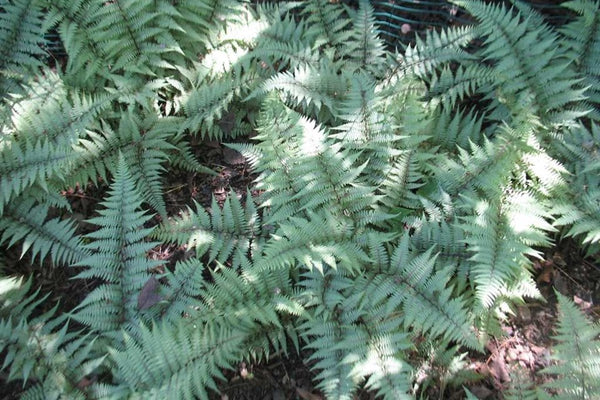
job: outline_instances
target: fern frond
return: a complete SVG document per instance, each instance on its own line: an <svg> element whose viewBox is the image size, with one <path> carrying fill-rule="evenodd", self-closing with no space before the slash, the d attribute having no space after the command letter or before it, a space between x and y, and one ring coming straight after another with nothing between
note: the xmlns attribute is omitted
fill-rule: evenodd
<svg viewBox="0 0 600 400"><path fill-rule="evenodd" d="M471 256L464 242L465 234L455 221L447 222L451 217L449 216L438 221L432 218L421 218L420 220L410 223L409 226L414 227L415 231L411 238L411 244L416 251L425 252L432 247L437 253L437 261L439 265L446 265L455 269L456 273L456 278L455 280L457 289L460 293L467 287L470 263L468 260Z"/></svg>
<svg viewBox="0 0 600 400"><path fill-rule="evenodd" d="M483 138L482 129L485 116L475 114L472 109L468 113L462 110L448 109L442 109L435 117L434 124L431 129L431 137L428 142L436 145L440 145L446 151L453 153L457 150L457 146L464 149L468 148L472 142L480 145Z"/></svg>
<svg viewBox="0 0 600 400"><path fill-rule="evenodd" d="M272 207L269 217L264 219L266 223L281 221L308 210L318 210L328 203L327 211L343 220L349 220L357 227L362 227L376 221L373 205L378 201L373 188L360 181L367 164L357 165L357 159L360 154L349 149L342 151L340 143L332 143L328 138L328 132L320 125L287 108L277 100L273 100L271 107L262 114L259 123L260 134L256 138L261 157L258 161L257 171L262 173L257 180L258 187L265 190L263 205ZM379 215L384 219L389 216Z"/></svg>
<svg viewBox="0 0 600 400"><path fill-rule="evenodd" d="M364 288L360 279L355 283L356 293L346 308L357 307L361 309L368 305L369 309L377 309L385 315L389 315L400 308L403 312L400 320L406 330L409 326L417 332L424 333L468 346L474 349L479 349L480 345L471 327L470 319L465 309L465 300L458 296L453 295L452 288L446 287L449 279L448 270L434 271L435 257L431 257L431 249L417 257L409 253L408 246L409 240L406 234L391 256L389 267L382 273L365 282Z"/></svg>
<svg viewBox="0 0 600 400"><path fill-rule="evenodd" d="M338 51L346 45L351 36L351 31L347 28L350 23L349 19L345 17L345 9L339 4L335 4L325 0L311 0L305 2L302 14L305 18L308 28L305 35L310 38L314 48L324 47L333 49Z"/></svg>
<svg viewBox="0 0 600 400"><path fill-rule="evenodd" d="M19 92L19 83L28 80L30 74L34 73L35 69L42 64L40 59L45 53L42 48L44 41L42 26L42 10L38 1L32 0L3 0L0 4L0 42L0 100L4 100L7 94Z"/></svg>
<svg viewBox="0 0 600 400"><path fill-rule="evenodd" d="M484 65L476 64L468 64L464 67L460 66L454 70L446 66L438 73L433 73L429 84L430 88L427 97L439 99L440 103L445 105L450 109L454 109L458 102L470 97L480 91L484 91L483 88L494 81L493 71Z"/></svg>
<svg viewBox="0 0 600 400"><path fill-rule="evenodd" d="M295 217L289 218L289 222L280 224L281 230L276 232L274 239L265 244L264 253L255 258L255 266L260 270L286 270L295 265L300 265L303 269L324 271L326 266L337 269L338 265L348 271L358 271L369 259L362 247L349 237L348 228L332 219L326 220L322 215L311 215L308 220Z"/></svg>
<svg viewBox="0 0 600 400"><path fill-rule="evenodd" d="M70 92L64 81L64 77L49 69L43 69L39 74L37 81L28 83L23 94L17 97L11 111L10 132L18 142L22 138L42 140L46 139L56 146L74 146L79 138L85 137L86 131L108 108L113 98L104 94L100 95L88 95L84 92L74 91Z"/></svg>
<svg viewBox="0 0 600 400"><path fill-rule="evenodd" d="M472 155L462 148L458 148L460 163L451 159L441 160L441 166L436 166L437 178L444 191L453 197L470 190L479 190L489 196L498 195L505 186L510 178L510 173L521 154L520 144L514 139L500 137L495 142L485 139L481 147L471 143Z"/></svg>
<svg viewBox="0 0 600 400"><path fill-rule="evenodd" d="M119 122L119 126L116 132L106 123L102 125L102 133L88 131L86 138L80 140L76 148L78 156L67 171L63 173L66 183L72 186L90 181L97 182L99 177L107 181L107 172L115 173L120 152L126 158L137 188L147 202L162 215L166 215L165 205L162 196L162 185L161 174L164 169L163 165L168 159L169 153L174 147L168 140L170 136L175 134L175 126L167 119L158 119L154 116L148 116L146 120L141 120L131 114L124 114Z"/></svg>
<svg viewBox="0 0 600 400"><path fill-rule="evenodd" d="M594 398L600 395L600 346L598 341L600 336L600 327L590 322L571 300L556 292L558 300L559 316L556 339L558 343L554 348L553 357L558 363L541 371L545 374L551 374L559 376L556 380L544 384L545 388L559 389L561 399L581 399Z"/></svg>
<svg viewBox="0 0 600 400"><path fill-rule="evenodd" d="M306 348L315 350L310 359L316 361L311 369L319 371L316 379L320 381L318 386L330 398L351 399L356 387L366 379L365 386L376 391L382 398L397 399L408 398L409 385L407 379L411 369L402 357L402 352L410 347L408 335L397 328L402 324L395 316L384 316L377 312L369 312L370 309L361 310L354 308L352 304L345 305L346 291L353 286L352 280L339 274L326 273L325 277L313 272L305 275L301 283L305 288L308 304L315 306L313 315L301 327L304 331L302 335L307 344ZM352 349L349 353L345 349Z"/></svg>
<svg viewBox="0 0 600 400"><path fill-rule="evenodd" d="M203 275L205 267L197 258L179 262L175 266L174 271L167 272L166 277L168 284L163 288L162 293L165 304L160 304L160 314L166 320L175 323L185 314L200 307L201 303L198 298L202 293L205 283Z"/></svg>
<svg viewBox="0 0 600 400"><path fill-rule="evenodd" d="M75 265L88 267L78 274L77 278L101 278L105 283L94 289L78 307L73 317L80 322L103 334L109 334L122 328L132 329L138 326L141 314L138 305L138 294L150 276L149 271L158 265L158 262L147 259L146 254L155 244L150 242L145 242L144 238L150 234L152 229L142 227L151 217L138 210L141 203L140 197L123 156L120 155L118 168L108 198L102 203L105 209L99 211L99 216L88 220L101 228L85 236L93 241L84 247L92 254Z"/></svg>
<svg viewBox="0 0 600 400"><path fill-rule="evenodd" d="M217 174L213 170L201 164L197 159L193 153L193 150L188 140L181 140L174 144L175 148L170 158L170 165L192 172L214 175Z"/></svg>
<svg viewBox="0 0 600 400"><path fill-rule="evenodd" d="M330 136L336 139L344 148L362 152L360 159L362 163L368 161L365 173L368 181L376 185L383 179L389 167L389 160L400 153L394 148L395 142L399 140L398 135L394 135L393 128L389 119L385 117L381 110L382 99L380 94L375 92L375 81L370 76L362 74L356 74L352 77L350 90L342 102L341 113L339 117L344 123L333 128L340 133Z"/></svg>
<svg viewBox="0 0 600 400"><path fill-rule="evenodd" d="M600 2L591 0L576 0L562 3L562 6L579 14L578 18L560 28L560 32L566 39L566 45L568 49L568 56L575 64L576 70L582 74L585 78L583 86L588 88L585 94L596 106L600 105L600 11Z"/></svg>
<svg viewBox="0 0 600 400"><path fill-rule="evenodd" d="M283 18L272 19L268 27L261 32L257 39L257 43L256 47L252 49L250 55L261 62L265 62L274 71L278 72L287 69L293 69L309 65L316 65L319 61L319 54L312 48L311 43L306 37L305 32L307 28L304 20L296 21L293 16L288 14Z"/></svg>
<svg viewBox="0 0 600 400"><path fill-rule="evenodd" d="M231 257L231 264L236 267L245 263L247 258L257 251L264 239L264 234L260 226L260 219L250 193L247 193L245 208L235 195L228 196L221 209L213 197L210 214L205 211L200 204L195 203L195 210L188 208L186 213L163 224L152 235L162 242L174 242L180 245L186 244L188 248L195 248L198 259L208 252L208 263L215 261L224 265Z"/></svg>
<svg viewBox="0 0 600 400"><path fill-rule="evenodd" d="M432 30L427 30L426 35L424 39L417 37L415 44L407 47L404 54L400 60L398 68L401 75L412 74L422 78L428 75L441 65L449 61L468 61L475 58L463 49L474 37L473 27L451 27L440 31Z"/></svg>
<svg viewBox="0 0 600 400"><path fill-rule="evenodd" d="M229 78L205 84L189 92L183 100L183 107L187 117L183 125L183 129L187 129L193 134L199 134L201 138L219 139L226 135L219 127L217 123L226 113L228 108L236 98L239 98L245 90L243 82Z"/></svg>
<svg viewBox="0 0 600 400"><path fill-rule="evenodd" d="M325 108L334 116L340 115L337 109L337 102L346 92L348 87L348 83L345 77L332 68L321 63L323 65L299 67L292 71L282 72L266 81L261 87L253 92L246 100L247 101L255 97L277 90L283 93L285 101L292 106L300 106L304 109L314 109L316 114L320 112L322 108Z"/></svg>
<svg viewBox="0 0 600 400"><path fill-rule="evenodd" d="M56 1L44 1L47 11L45 25L50 28L56 25L66 51L69 56L67 62L67 70L72 74L81 73L84 79L89 79L95 74L106 77L108 73L111 62L100 41L101 37L97 36L97 32L93 30L94 24L93 16L102 4L88 0L58 0Z"/></svg>
<svg viewBox="0 0 600 400"><path fill-rule="evenodd" d="M420 204L418 198L414 193L425 184L425 171L424 164L430 157L413 150L405 150L397 157L391 161L389 167L384 176L385 180L381 183L379 188L383 194L381 201L384 206L386 206L381 209L389 214L394 214L406 210L419 208Z"/></svg>
<svg viewBox="0 0 600 400"><path fill-rule="evenodd" d="M154 2L150 0L135 1L127 0L116 0L98 7L90 18L95 21L93 29L98 36L97 41L102 44L103 51L111 62L113 70L123 69L150 74L149 66L158 63L157 56L172 50L167 42L160 47L163 29L155 24L158 15L154 9Z"/></svg>
<svg viewBox="0 0 600 400"><path fill-rule="evenodd" d="M569 236L583 236L583 244L592 244L600 241L600 206L598 202L600 198L600 188L589 188L581 192L574 192L566 199L555 205L551 211L551 213L558 216L554 222L554 226L571 226L565 235Z"/></svg>
<svg viewBox="0 0 600 400"><path fill-rule="evenodd" d="M352 61L357 64L359 70L378 75L383 71L380 70L384 63L384 45L378 36L378 30L374 14L374 10L369 1L361 0L359 3L359 8L354 16L353 33L353 40L349 41L350 45L344 48L344 52L349 55Z"/></svg>
<svg viewBox="0 0 600 400"><path fill-rule="evenodd" d="M566 236L580 236L585 244L592 244L600 241L600 233L598 217L598 199L600 199L600 158L597 153L600 146L600 127L593 122L590 129L580 125L573 127L565 132L562 140L554 143L556 150L565 161L565 166L569 172L564 186L557 192L561 195L553 204L552 214L557 216L554 225L558 227L567 227Z"/></svg>
<svg viewBox="0 0 600 400"><path fill-rule="evenodd" d="M501 295L507 283L515 281L521 270L530 263L525 255L539 256L530 246L547 244L548 240L542 231L553 229L546 220L547 212L532 198L524 194L516 194L514 198L504 199L505 204L492 203L479 199L474 206L475 215L464 217L462 227L466 233L465 242L468 246L468 250L474 253L472 257L471 278L474 282L478 301L487 309L493 305L495 299Z"/></svg>
<svg viewBox="0 0 600 400"><path fill-rule="evenodd" d="M528 373L519 367L516 371L510 374L511 381L510 384L510 388L506 392L505 400L543 400L538 395L533 387L533 385L528 378Z"/></svg>
<svg viewBox="0 0 600 400"><path fill-rule="evenodd" d="M353 394L356 389L358 383L349 378L353 365L344 363L345 352L336 346L345 341L344 339L352 338L358 336L356 328L339 326L333 322L317 321L311 329L306 329L306 334L310 339L307 348L314 350L311 360L319 360L314 364L313 369L319 371L315 378L319 382L317 387L325 393L329 397L344 400L350 400L354 398Z"/></svg>
<svg viewBox="0 0 600 400"><path fill-rule="evenodd" d="M22 256L29 251L33 260L38 256L41 263L48 255L54 265L68 265L79 261L88 256L88 252L83 248L82 238L75 234L74 220L55 218L47 220L48 206L44 204L34 204L31 198L17 200L6 207L0 221L0 229L2 233L0 243L7 243L9 247L22 240Z"/></svg>
<svg viewBox="0 0 600 400"><path fill-rule="evenodd" d="M174 36L181 45L184 54L196 54L204 49L211 33L220 30L230 20L235 20L244 13L243 4L245 0L204 0L200 1L192 0L182 0L177 2L176 9L178 13L175 17L175 23L181 28L179 33L175 31Z"/></svg>
<svg viewBox="0 0 600 400"><path fill-rule="evenodd" d="M71 147L54 145L48 140L33 141L27 140L21 143L13 141L0 142L0 212L13 199L28 188L37 185L43 188L47 188L47 182L51 177L60 179L64 170L68 168L75 159L76 154Z"/></svg>
<svg viewBox="0 0 600 400"><path fill-rule="evenodd" d="M175 397L188 400L199 399L207 400L209 396L207 389L218 390L215 379L225 379L220 369L232 369L235 362L241 358L240 350L246 335L212 324L199 327L189 324L180 324L175 325L165 324L154 326L151 330L143 326L140 329L140 339L135 339L126 335L123 350L114 349L109 352L117 367L116 376L121 383L120 389L129 392L127 397L134 395L140 398L164 398Z"/></svg>
<svg viewBox="0 0 600 400"><path fill-rule="evenodd" d="M3 368L9 367L8 380L22 379L25 383L34 382L23 395L22 398L45 399L51 397L85 398L85 392L77 386L79 382L98 368L105 358L96 350L94 339L80 332L70 332L63 316L54 317L56 307L41 315L33 317L32 312L46 298L38 298L38 292L28 296L31 280L23 283L22 279L4 278L0 282L3 291L0 295L1 306L0 311L0 350L5 355Z"/></svg>
<svg viewBox="0 0 600 400"><path fill-rule="evenodd" d="M567 114L561 114L564 109L584 99L583 90L578 87L579 80L570 70L561 55L556 49L558 37L556 33L538 18L528 18L528 15L515 14L512 9L507 9L505 5L489 3L473 0L461 0L456 3L466 8L479 22L478 28L479 34L485 37L485 44L481 52L482 59L493 63L493 73L496 79L501 102L516 102L520 95L525 92L532 96L532 106L535 112L545 122L561 124L567 123ZM528 9L532 13L536 12L532 9Z"/></svg>

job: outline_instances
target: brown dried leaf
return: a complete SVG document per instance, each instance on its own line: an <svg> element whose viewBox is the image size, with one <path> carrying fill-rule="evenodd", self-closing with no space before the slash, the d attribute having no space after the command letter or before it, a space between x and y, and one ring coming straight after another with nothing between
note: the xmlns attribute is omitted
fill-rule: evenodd
<svg viewBox="0 0 600 400"><path fill-rule="evenodd" d="M538 283L542 282L550 284L553 280L554 272L554 264L544 265L542 272L538 275L537 281Z"/></svg>
<svg viewBox="0 0 600 400"><path fill-rule="evenodd" d="M150 308L161 300L161 296L157 292L159 287L159 283L153 275L148 280L144 285L138 296L138 310L144 310Z"/></svg>
<svg viewBox="0 0 600 400"><path fill-rule="evenodd" d="M224 115L218 122L218 124L221 129L225 134L227 136L232 132L235 127L236 123L236 117L235 113L232 111Z"/></svg>
<svg viewBox="0 0 600 400"><path fill-rule="evenodd" d="M238 165L243 164L245 163L245 159L242 154L237 151L227 147L223 147L223 157L225 162L230 165Z"/></svg>
<svg viewBox="0 0 600 400"><path fill-rule="evenodd" d="M302 399L307 400L323 400L323 398L319 395L313 394L306 390L299 387L297 387L296 390L297 395L301 397Z"/></svg>
<svg viewBox="0 0 600 400"><path fill-rule="evenodd" d="M505 360L505 350L501 350L494 354L492 360L490 364L490 371L495 380L495 382L500 388L506 382L510 382L510 375Z"/></svg>

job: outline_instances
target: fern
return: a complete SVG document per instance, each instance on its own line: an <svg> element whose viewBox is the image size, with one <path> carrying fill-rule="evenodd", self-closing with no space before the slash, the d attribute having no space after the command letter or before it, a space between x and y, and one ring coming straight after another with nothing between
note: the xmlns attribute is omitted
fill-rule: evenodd
<svg viewBox="0 0 600 400"><path fill-rule="evenodd" d="M374 74L378 72L376 67L383 65L384 54L383 43L378 39L377 35L378 31L375 23L374 10L369 1L360 1L359 8L354 18L354 23L355 39L350 42L357 44L354 46L349 46L345 50L350 55L355 57L359 70L368 71Z"/></svg>
<svg viewBox="0 0 600 400"><path fill-rule="evenodd" d="M201 304L198 298L205 288L205 282L203 276L204 266L198 259L193 259L177 263L173 272L169 271L166 275L166 279L168 284L163 287L161 294L164 300L162 303L157 305L160 309L160 314L165 320L175 322L179 320L181 316L194 310L199 308Z"/></svg>
<svg viewBox="0 0 600 400"><path fill-rule="evenodd" d="M462 384L469 374L460 374L465 349L482 350L490 336L501 335L501 322L523 298L540 296L530 270L533 259L559 235L579 238L590 255L598 250L598 191L597 61L597 1L575 0L564 5L575 13L562 28L552 27L534 8L517 1L502 4L463 0L471 26L430 29L399 51L384 46L376 7L386 2L314 0L273 4L230 0L6 1L2 2L0 118L0 243L26 256L14 264L2 258L5 274L39 260L42 268L73 267L93 288L79 305L53 318L39 295L22 290L0 308L0 341L9 378L24 381L23 398L209 398L239 361L258 363L297 351L315 374L315 383L326 397L351 399L362 391L386 399L424 397L432 383L439 381L441 397L447 384ZM215 198L207 208L195 203L176 216L166 202L164 182L174 166L195 173L216 173L197 158L196 140L247 138L250 143L224 144L245 155L253 180L244 197L232 194L220 205ZM565 359L550 369L563 393L595 396L595 371L576 363L588 353L572 351L596 340L573 334L561 321L556 355ZM64 191L91 186L101 193L109 186L105 200L87 223L72 214L80 206ZM44 66L43 34L57 30L65 50L64 65ZM184 259L168 262L150 259L158 245L161 250L178 246ZM543 389L525 386L511 394L544 397ZM598 335L594 329L574 319L577 332ZM155 220L145 209L159 213Z"/></svg>
<svg viewBox="0 0 600 400"><path fill-rule="evenodd" d="M600 59L600 20L598 14L600 7L600 3L589 0L578 0L563 3L563 7L577 12L580 16L576 19L563 27L560 31L566 39L564 44L568 47L569 56L576 64L576 69L584 78L583 86L588 88L585 93L589 100L596 104L600 103L600 94L597 89L600 82L600 69L597 64Z"/></svg>
<svg viewBox="0 0 600 400"><path fill-rule="evenodd" d="M350 37L351 33L347 28L350 23L349 19L344 17L344 10L342 6L338 4L333 4L325 0L310 0L304 6L303 13L306 17L306 22L309 27L305 34L310 38L314 47L326 46L338 51Z"/></svg>
<svg viewBox="0 0 600 400"><path fill-rule="evenodd" d="M212 210L211 215L207 214L199 204L195 204L196 211L190 209L179 218L173 220L157 229L153 236L163 242L175 242L195 249L198 259L208 252L208 263L215 261L222 264L232 258L231 262L233 266L239 266L248 262L247 258L259 249L264 239L265 234L261 231L259 215L248 192L245 209L236 196L228 196L221 211L214 197L211 206Z"/></svg>
<svg viewBox="0 0 600 400"><path fill-rule="evenodd" d="M57 29L60 34L62 42L69 56L67 70L73 74L82 73L84 80L98 74L106 79L111 61L102 46L100 39L92 29L94 25L92 17L101 4L87 0L69 1L62 0L54 2L47 2L48 8L45 24L49 27L59 24Z"/></svg>
<svg viewBox="0 0 600 400"><path fill-rule="evenodd" d="M542 372L546 374L553 374L558 375L558 379L543 385L547 388L559 389L560 393L560 398L569 399L595 398L600 392L600 356L598 342L600 331L597 325L591 324L573 303L557 292L559 316L556 339L560 342L555 348L554 358L559 364L545 368Z"/></svg>
<svg viewBox="0 0 600 400"><path fill-rule="evenodd" d="M161 173L164 169L162 164L168 160L170 150L175 148L167 139L174 133L174 128L168 120L151 117L145 120L140 120L131 114L124 114L120 120L117 133L107 124L103 124L101 133L89 132L86 138L79 141L76 151L79 156L74 161L71 166L63 175L68 183L73 186L82 182L96 182L99 177L106 181L109 170L114 174L120 152L128 159L128 163L137 188L142 193L149 204L163 215L167 215L162 194L162 188Z"/></svg>
<svg viewBox="0 0 600 400"><path fill-rule="evenodd" d="M142 241L153 229L143 228L143 224L151 217L137 210L140 206L139 195L135 188L133 180L124 159L120 155L119 164L109 196L103 204L106 208L100 211L100 215L88 221L100 226L99 230L85 236L93 241L84 246L92 254L75 265L88 267L78 274L77 278L87 278L96 277L106 282L93 290L79 306L74 316L80 322L99 332L108 335L122 329L131 330L137 327L142 316L138 306L138 296L146 280L150 277L149 270L159 263L147 259L146 254L155 244Z"/></svg>
<svg viewBox="0 0 600 400"><path fill-rule="evenodd" d="M239 352L245 336L217 325L205 326L201 329L188 325L156 327L151 331L146 328L141 328L141 338L137 341L130 337L125 337L125 346L123 350L112 350L111 355L117 367L116 375L122 383L121 387L115 388L113 394L119 397L152 398L164 398L176 393L183 399L208 399L207 387L216 389L215 378L225 379L220 369L231 368L235 360L239 359Z"/></svg>
<svg viewBox="0 0 600 400"><path fill-rule="evenodd" d="M527 259L523 256L532 250L518 237L510 226L509 221L504 214L501 206L480 201L476 208L477 215L465 220L464 228L468 234L465 240L469 247L469 250L475 253L471 259L474 264L471 269L472 278L475 282L478 299L485 308L492 307L494 299L500 295L505 283L514 280Z"/></svg>
<svg viewBox="0 0 600 400"><path fill-rule="evenodd" d="M494 81L493 72L487 67L476 64L469 64L465 67L459 66L454 72L448 67L443 68L439 74L433 74L431 80L430 85L429 96L438 99L442 103L454 109L458 102L475 95L479 92L485 92L484 87Z"/></svg>
<svg viewBox="0 0 600 400"><path fill-rule="evenodd" d="M585 244L594 244L600 240L600 234L597 223L598 199L600 195L598 176L599 163L597 149L600 142L600 129L594 123L589 130L582 126L577 126L565 133L564 141L558 144L557 150L568 161L567 165L572 175L568 179L568 187L563 191L564 197L555 203L551 212L557 217L553 224L560 227L569 227L565 235L581 237Z"/></svg>
<svg viewBox="0 0 600 400"><path fill-rule="evenodd" d="M343 303L345 297L344 292L352 286L352 280L342 276L328 274L323 278L317 277L312 273L303 281L310 304L314 302L319 305L315 311L316 315L307 321L303 327L307 348L315 351L309 359L317 360L313 368L320 372L315 378L320 381L318 387L324 391L329 398L350 399L357 386L363 379L367 379L366 385L376 390L385 398L408 398L409 386L407 380L410 368L396 352L410 347L407 335L394 329L400 324L396 317L381 319L374 314L363 313L352 307L347 308ZM343 350L347 348L353 349L349 354Z"/></svg>
<svg viewBox="0 0 600 400"><path fill-rule="evenodd" d="M473 38L473 29L469 27L464 27L460 28L450 28L440 31L428 31L424 39L417 38L414 45L408 46L404 54L400 60L397 69L402 75L408 73L423 77L429 74L439 66L446 62L453 60L472 60L475 58L463 49Z"/></svg>
<svg viewBox="0 0 600 400"><path fill-rule="evenodd" d="M48 256L54 265L68 265L80 261L89 255L83 248L83 243L80 237L75 234L74 220L55 218L47 220L48 206L44 204L34 205L32 198L19 200L5 209L0 222L0 230L3 231L0 243L7 243L9 247L22 240L22 256L28 251L33 259L39 256L40 262Z"/></svg>
<svg viewBox="0 0 600 400"><path fill-rule="evenodd" d="M42 26L42 10L38 2L31 0L3 0L0 4L1 11L0 16L0 59L0 100L5 100L8 94L19 92L19 84L27 80L41 64L41 59L45 54L42 48L44 41Z"/></svg>
<svg viewBox="0 0 600 400"><path fill-rule="evenodd" d="M76 156L70 147L62 146L56 146L47 140L42 139L35 142L28 140L23 143L11 142L4 142L0 148L0 213L10 201L30 187L37 185L45 189L50 178L61 176L64 169L72 163Z"/></svg>
<svg viewBox="0 0 600 400"><path fill-rule="evenodd" d="M540 19L530 18L525 20L528 16L515 15L512 10L500 4L487 4L480 1L466 1L456 2L464 7L480 22L478 26L479 34L485 38L485 44L481 52L481 58L493 63L493 72L496 76L496 84L500 94L500 103L506 98L517 97L525 91L533 97L533 107L539 115L550 123L565 123L570 121L570 114L562 112L562 108L576 107L572 104L583 99L583 91L577 88L577 78L568 68L568 64L552 49L556 46L557 36L547 25L542 25Z"/></svg>
<svg viewBox="0 0 600 400"><path fill-rule="evenodd" d="M79 332L69 332L68 325L63 317L54 317L56 307L40 315L33 316L34 309L46 299L37 297L38 291L28 296L27 292L31 286L31 280L24 283L22 279L10 278L3 278L1 282L3 287L0 326L0 349L5 355L3 369L10 365L9 380L18 379L32 383L22 395L22 398L42 399L48 396L65 397L81 399L86 398L86 394L80 387L80 382L97 369L102 362L104 357L97 353L94 339Z"/></svg>
<svg viewBox="0 0 600 400"><path fill-rule="evenodd" d="M365 299L354 306L362 308L360 304L364 300L373 309L378 310L380 306L385 315L392 314L394 310L403 309L404 315L400 318L405 327L411 326L416 332L426 332L434 337L441 335L447 340L456 341L473 348L480 348L474 335L470 330L469 318L464 310L464 300L457 298L450 299L452 290L445 287L448 278L448 271L442 270L434 273L435 258L431 256L430 250L417 257L410 255L408 249L408 237L404 236L403 240L391 255L389 267L358 291L356 297ZM350 302L349 307L354 304Z"/></svg>
<svg viewBox="0 0 600 400"><path fill-rule="evenodd" d="M247 101L255 97L276 89L280 90L284 93L286 102L292 106L298 105L304 108L312 108L316 114L325 109L334 116L338 115L339 111L335 109L336 99L345 93L347 86L345 79L329 66L305 66L290 72L283 72L266 81L261 87L245 99Z"/></svg>

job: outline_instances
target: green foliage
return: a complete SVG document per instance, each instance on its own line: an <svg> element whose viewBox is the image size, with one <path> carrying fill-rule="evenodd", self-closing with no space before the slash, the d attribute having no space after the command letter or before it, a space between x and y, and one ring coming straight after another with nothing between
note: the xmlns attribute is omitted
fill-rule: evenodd
<svg viewBox="0 0 600 400"><path fill-rule="evenodd" d="M600 392L600 348L599 343L600 327L596 324L590 322L574 303L557 292L559 311L559 320L555 339L559 342L555 347L553 358L557 361L556 365L545 368L542 372L546 374L554 374L559 376L557 380L544 384L546 388L558 389L560 399L572 399L595 398Z"/></svg>
<svg viewBox="0 0 600 400"><path fill-rule="evenodd" d="M19 92L19 85L22 81L27 79L29 74L34 73L36 68L43 64L39 58L45 56L42 47L44 41L42 27L42 10L39 2L32 0L3 0L0 4L0 27L0 72L0 100L4 101L12 94Z"/></svg>
<svg viewBox="0 0 600 400"><path fill-rule="evenodd" d="M9 269L1 258L0 346L8 379L24 381L23 398L206 398L240 361L257 362L296 351L313 371L315 384L328 398L351 399L362 389L384 399L422 398L434 382L441 381L440 392L474 378L461 370L466 351L482 351L512 308L526 298L540 296L531 272L532 260L562 236L573 236L590 255L600 246L598 94L600 90L598 1L576 0L563 5L575 14L562 28L551 27L533 8L515 1L514 6L470 0L457 1L471 16L472 25L429 30L401 51L390 51L379 38L380 26L371 2L359 0L357 8L326 0L253 4L242 0L45 1L6 0L0 3L0 245L8 253L16 248L25 272L33 262L41 264L31 278L4 276ZM562 316L557 329L556 364L544 371L557 379L543 388L516 384L507 395L532 399L558 387L565 396L594 397L598 392L597 329L559 295ZM185 204L188 209L177 214L164 186L178 168L197 173L216 173L196 158L198 141L232 142L223 144L243 154L255 178L244 196L231 191L223 202ZM46 308L47 294L30 290L46 268L64 268L88 289L75 309ZM45 65L44 34L57 30L67 55L52 68ZM100 194L104 202L85 201L88 211L67 195L79 188ZM176 262L162 262L149 254L176 245L186 256Z"/></svg>
<svg viewBox="0 0 600 400"><path fill-rule="evenodd" d="M3 368L10 367L8 380L21 379L25 382L33 382L23 394L21 398L54 398L67 397L75 399L82 399L86 396L79 388L79 382L98 368L105 358L96 351L94 338L84 332L70 330L63 316L54 317L57 307L35 316L34 312L47 297L39 297L38 292L28 295L32 280L25 282L20 278L3 278L0 282L0 298L2 302L0 310L0 349L5 354Z"/></svg>
<svg viewBox="0 0 600 400"><path fill-rule="evenodd" d="M119 156L119 165L108 197L102 204L106 209L99 211L99 216L87 221L101 228L85 236L92 241L83 247L92 254L74 265L87 267L76 278L98 278L106 282L93 290L80 305L73 316L76 320L103 334L110 334L121 329L129 330L138 326L140 318L140 308L138 298L145 283L150 278L149 271L159 263L146 259L146 253L154 247L153 243L142 240L151 233L152 228L144 228L143 224L152 217L138 210L141 204L140 196L135 187L124 158Z"/></svg>
<svg viewBox="0 0 600 400"><path fill-rule="evenodd" d="M214 261L223 264L231 257L231 265L236 268L249 262L248 255L252 255L262 243L265 235L261 231L260 219L249 192L246 198L246 206L244 208L236 196L229 196L224 203L222 211L214 197L211 206L211 216L199 204L195 204L196 211L189 209L179 217L175 218L157 229L158 230L152 235L163 242L173 242L195 249L196 257L200 258L209 250L208 259L209 263Z"/></svg>

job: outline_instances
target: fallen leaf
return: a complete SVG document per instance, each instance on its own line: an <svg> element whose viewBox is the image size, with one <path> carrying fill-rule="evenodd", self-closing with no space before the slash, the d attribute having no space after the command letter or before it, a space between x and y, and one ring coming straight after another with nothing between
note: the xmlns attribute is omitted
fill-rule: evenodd
<svg viewBox="0 0 600 400"><path fill-rule="evenodd" d="M83 390L94 383L94 380L86 377L83 377L76 385L78 389Z"/></svg>
<svg viewBox="0 0 600 400"><path fill-rule="evenodd" d="M236 165L243 164L245 163L245 159L242 154L237 151L227 147L223 147L223 158L226 163L230 165Z"/></svg>
<svg viewBox="0 0 600 400"><path fill-rule="evenodd" d="M554 274L554 268L553 264L549 264L544 266L542 271L538 276L537 281L538 283L543 282L548 284L552 282Z"/></svg>
<svg viewBox="0 0 600 400"><path fill-rule="evenodd" d="M510 381L510 375L505 360L505 350L501 350L493 355L493 358L490 364L490 371L492 375L495 379L495 383L500 387L505 383Z"/></svg>
<svg viewBox="0 0 600 400"><path fill-rule="evenodd" d="M490 398L493 394L493 391L482 385L478 385L470 388L471 393L477 397L478 399L483 400Z"/></svg>
<svg viewBox="0 0 600 400"><path fill-rule="evenodd" d="M587 311L592 307L592 303L590 302L588 302L582 299L576 295L574 295L573 298L574 303L577 304L582 311Z"/></svg>
<svg viewBox="0 0 600 400"><path fill-rule="evenodd" d="M236 116L234 112L229 112L223 116L218 122L218 124L221 129L225 134L227 136L230 134L235 127L236 123Z"/></svg>
<svg viewBox="0 0 600 400"><path fill-rule="evenodd" d="M323 398L319 395L314 394L304 389L297 387L296 390L298 396L305 400L323 400Z"/></svg>
<svg viewBox="0 0 600 400"><path fill-rule="evenodd" d="M157 293L159 285L159 283L153 275L148 280L144 285L138 297L138 310L144 310L150 308L161 300L161 296Z"/></svg>

